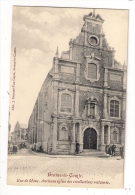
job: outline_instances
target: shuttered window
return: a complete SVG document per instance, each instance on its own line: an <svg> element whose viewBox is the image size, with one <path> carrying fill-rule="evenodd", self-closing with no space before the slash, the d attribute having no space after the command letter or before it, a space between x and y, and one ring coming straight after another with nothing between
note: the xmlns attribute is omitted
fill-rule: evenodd
<svg viewBox="0 0 135 195"><path fill-rule="evenodd" d="M119 102L115 100L111 100L110 103L110 116L113 117L119 117Z"/></svg>
<svg viewBox="0 0 135 195"><path fill-rule="evenodd" d="M72 103L72 99L71 95L67 94L66 95L65 93L61 95L61 112L64 112L71 113Z"/></svg>
<svg viewBox="0 0 135 195"><path fill-rule="evenodd" d="M88 78L95 79L97 79L97 65L93 64L94 63L89 63L88 66Z"/></svg>

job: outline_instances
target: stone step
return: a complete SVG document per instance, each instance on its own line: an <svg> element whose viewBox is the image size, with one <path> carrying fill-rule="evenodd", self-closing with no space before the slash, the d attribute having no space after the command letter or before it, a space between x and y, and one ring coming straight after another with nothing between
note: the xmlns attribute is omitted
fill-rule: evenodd
<svg viewBox="0 0 135 195"><path fill-rule="evenodd" d="M67 153L67 155L70 154L70 151L58 151L58 154L66 155Z"/></svg>
<svg viewBox="0 0 135 195"><path fill-rule="evenodd" d="M70 150L71 149L67 150L69 149L62 150L60 149L56 151L61 152L69 152Z"/></svg>
<svg viewBox="0 0 135 195"><path fill-rule="evenodd" d="M101 151L93 150L83 150L83 152L76 155L81 156L88 156L101 157L108 157L110 156L105 153Z"/></svg>

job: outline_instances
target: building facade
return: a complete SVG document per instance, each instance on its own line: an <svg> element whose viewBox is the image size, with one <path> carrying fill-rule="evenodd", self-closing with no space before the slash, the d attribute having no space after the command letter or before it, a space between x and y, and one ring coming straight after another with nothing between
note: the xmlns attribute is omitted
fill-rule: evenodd
<svg viewBox="0 0 135 195"><path fill-rule="evenodd" d="M49 154L74 154L77 141L80 145L80 153L85 149L93 149L103 151L105 151L107 145L115 142L117 147L115 152L119 153L121 146L124 145L125 130L126 96L126 66L121 64L114 58L115 50L109 46L105 37L102 27L104 21L99 14L90 13L90 14L83 16L84 24L79 35L73 40L71 39L69 43L69 50L62 53L60 58L57 50L56 55L53 60L53 65L44 82L39 93L29 120L28 127L28 137L29 143L33 146L34 144L37 150L41 145L43 150L43 151Z"/></svg>
<svg viewBox="0 0 135 195"><path fill-rule="evenodd" d="M19 145L19 143L23 142L27 142L28 136L28 126L25 124L19 123L19 121L17 121L14 128L14 131L12 135L12 142L15 144Z"/></svg>

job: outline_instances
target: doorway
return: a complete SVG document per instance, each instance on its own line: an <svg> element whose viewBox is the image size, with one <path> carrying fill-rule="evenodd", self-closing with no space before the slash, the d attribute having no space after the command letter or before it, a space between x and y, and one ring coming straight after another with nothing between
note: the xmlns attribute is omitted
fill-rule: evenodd
<svg viewBox="0 0 135 195"><path fill-rule="evenodd" d="M91 128L87 128L84 132L83 143L83 149L97 149L97 133L95 129Z"/></svg>

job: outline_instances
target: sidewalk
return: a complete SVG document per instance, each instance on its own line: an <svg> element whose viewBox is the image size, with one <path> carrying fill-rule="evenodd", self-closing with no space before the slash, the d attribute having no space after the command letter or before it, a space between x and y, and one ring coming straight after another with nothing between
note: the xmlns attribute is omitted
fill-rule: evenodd
<svg viewBox="0 0 135 195"><path fill-rule="evenodd" d="M39 152L31 151L33 154L44 157L53 158L97 158L101 159L103 157L93 156L86 156L82 155L81 157L80 153L78 156L77 154L73 155L56 155L52 154L54 155L51 154L51 155L44 153ZM118 156L114 157L108 157L105 159L112 159L121 160L121 156Z"/></svg>

